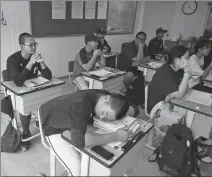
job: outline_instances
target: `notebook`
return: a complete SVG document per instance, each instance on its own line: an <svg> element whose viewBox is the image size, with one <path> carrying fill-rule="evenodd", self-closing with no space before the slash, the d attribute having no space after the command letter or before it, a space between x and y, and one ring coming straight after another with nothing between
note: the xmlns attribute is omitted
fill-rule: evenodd
<svg viewBox="0 0 212 177"><path fill-rule="evenodd" d="M24 83L25 86L30 87L35 87L46 84L50 82L49 80L44 78L45 77L40 76L39 77L26 80Z"/></svg>

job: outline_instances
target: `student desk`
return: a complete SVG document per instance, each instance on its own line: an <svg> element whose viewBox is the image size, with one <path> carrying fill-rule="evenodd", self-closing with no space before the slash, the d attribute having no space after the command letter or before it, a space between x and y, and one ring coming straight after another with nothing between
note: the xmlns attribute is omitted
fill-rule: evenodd
<svg viewBox="0 0 212 177"><path fill-rule="evenodd" d="M150 60L150 61L146 63L141 64L138 66L138 70L143 71L144 73L145 79L147 82L151 82L153 76L156 72L158 68L159 67L154 67L150 65L151 62L155 62L156 63L161 64L162 67L163 62L158 61L151 59Z"/></svg>
<svg viewBox="0 0 212 177"><path fill-rule="evenodd" d="M203 81L205 86L212 87L212 73L211 73L204 79L201 80Z"/></svg>
<svg viewBox="0 0 212 177"><path fill-rule="evenodd" d="M115 59L115 68L117 68L117 58L119 54L120 53L115 52L111 52L109 53L103 53L104 58L106 59L106 63L108 63L107 65L110 66L110 60L113 58ZM109 62L107 62L107 61L108 61ZM108 64L109 64L109 65L108 65Z"/></svg>
<svg viewBox="0 0 212 177"><path fill-rule="evenodd" d="M114 92L119 90L123 88L123 75L127 72L116 70L119 71L110 75L104 76L99 77L92 74L93 71L86 72L82 72L82 75L86 78L84 79L89 81L89 89L102 89L107 90L111 92ZM105 68L100 68L102 69L95 70L97 71ZM108 68L110 67L105 67Z"/></svg>
<svg viewBox="0 0 212 177"><path fill-rule="evenodd" d="M81 176L123 176L128 169L133 167L130 165L135 161L137 154L141 152L140 151L142 147L142 143L141 139L153 128L153 124L146 132L142 134L136 142L128 149L124 151L118 150L116 150L111 147L107 145L103 147L114 154L115 154L114 158L110 161L105 160L105 159L91 151L90 148L85 148L81 150L78 150L82 152L81 161ZM66 131L60 136L71 144L70 132ZM142 123L143 120L139 119L137 121L141 123Z"/></svg>

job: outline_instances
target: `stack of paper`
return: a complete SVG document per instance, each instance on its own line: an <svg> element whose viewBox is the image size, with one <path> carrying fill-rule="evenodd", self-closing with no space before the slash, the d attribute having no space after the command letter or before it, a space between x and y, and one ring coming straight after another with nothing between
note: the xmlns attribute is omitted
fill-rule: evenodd
<svg viewBox="0 0 212 177"><path fill-rule="evenodd" d="M34 87L42 85L51 82L49 80L42 77L42 76L38 76L40 77L30 79L25 81L24 84L25 85L28 87Z"/></svg>
<svg viewBox="0 0 212 177"><path fill-rule="evenodd" d="M163 63L153 62L151 62L147 64L156 69L161 67L163 64Z"/></svg>

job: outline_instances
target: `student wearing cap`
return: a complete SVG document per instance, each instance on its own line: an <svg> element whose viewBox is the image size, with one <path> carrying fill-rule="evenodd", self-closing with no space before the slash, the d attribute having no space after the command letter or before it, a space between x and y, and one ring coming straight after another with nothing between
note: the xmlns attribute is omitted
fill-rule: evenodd
<svg viewBox="0 0 212 177"><path fill-rule="evenodd" d="M164 34L167 33L167 30L161 29L163 28L158 28L156 31L156 37L154 37L154 38L150 40L148 47L148 48L150 55L150 56L152 59L161 60L162 56L163 55L165 50L164 51L163 40Z"/></svg>
<svg viewBox="0 0 212 177"><path fill-rule="evenodd" d="M73 76L73 77L78 84L81 88L79 89L85 90L83 89L88 89L88 83L86 82L81 74L81 72L93 70L95 66L96 65L105 66L105 58L104 58L100 49L97 49L98 43L98 37L93 34L89 34L85 36L85 42L86 46L80 50L78 54L76 55L74 63Z"/></svg>
<svg viewBox="0 0 212 177"><path fill-rule="evenodd" d="M96 47L102 51L111 52L111 48L105 39L106 31L104 28L98 28L95 33L95 34L98 38L98 47Z"/></svg>

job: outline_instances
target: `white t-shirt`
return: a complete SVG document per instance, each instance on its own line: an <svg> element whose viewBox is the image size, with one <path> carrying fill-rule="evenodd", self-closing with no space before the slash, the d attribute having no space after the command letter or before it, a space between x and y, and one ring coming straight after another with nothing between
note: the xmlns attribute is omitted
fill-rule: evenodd
<svg viewBox="0 0 212 177"><path fill-rule="evenodd" d="M204 72L203 68L204 62L204 57L202 57L199 59L195 54L193 55L189 58L189 63L188 65L192 73L192 77L189 82L189 86L190 88L200 83L200 77Z"/></svg>

